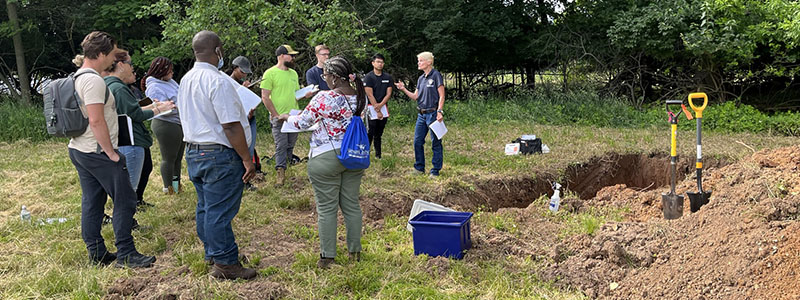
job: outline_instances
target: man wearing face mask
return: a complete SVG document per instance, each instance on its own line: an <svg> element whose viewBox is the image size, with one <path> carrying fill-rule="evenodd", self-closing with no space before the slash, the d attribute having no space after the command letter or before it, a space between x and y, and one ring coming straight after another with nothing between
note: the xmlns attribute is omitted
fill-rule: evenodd
<svg viewBox="0 0 800 300"><path fill-rule="evenodd" d="M201 31L194 36L192 43L196 61L192 69L182 78L178 96L182 100L178 102L186 148L186 158L189 176L195 187L198 197L196 212L197 233L204 246L206 260L213 265L210 275L217 278L228 279L253 279L257 274L254 269L243 267L239 261L239 251L230 222L239 211L244 184L253 178L255 171L248 149L250 137L247 115L240 101L234 85L219 69L224 65L222 43L216 33L209 31Z"/></svg>
<svg viewBox="0 0 800 300"><path fill-rule="evenodd" d="M270 119L272 127L272 132L275 144L275 167L277 175L276 186L282 186L285 181L285 171L288 164L288 160L292 157L295 144L297 137L297 133L282 133L281 130L284 121L277 118L284 114L289 114L292 109L299 109L295 93L300 88L298 74L293 68L295 65L293 61L298 52L293 50L289 45L281 45L276 50L277 64L265 71L260 86L262 90L261 100L270 113ZM311 97L314 92L308 92L303 98Z"/></svg>

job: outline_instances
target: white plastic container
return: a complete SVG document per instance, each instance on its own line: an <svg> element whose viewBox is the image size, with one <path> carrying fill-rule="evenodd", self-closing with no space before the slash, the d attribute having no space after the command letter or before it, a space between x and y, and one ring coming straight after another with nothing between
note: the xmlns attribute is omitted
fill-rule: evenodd
<svg viewBox="0 0 800 300"><path fill-rule="evenodd" d="M435 203L425 201L420 199L416 199L413 204L409 217L409 221L418 214L423 211L456 211L452 209ZM411 224L407 224L408 231L413 232L413 227Z"/></svg>

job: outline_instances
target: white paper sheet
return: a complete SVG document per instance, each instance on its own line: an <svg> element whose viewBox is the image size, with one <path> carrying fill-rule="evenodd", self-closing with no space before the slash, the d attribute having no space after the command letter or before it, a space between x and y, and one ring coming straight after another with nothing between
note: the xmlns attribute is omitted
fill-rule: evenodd
<svg viewBox="0 0 800 300"><path fill-rule="evenodd" d="M505 155L518 155L519 153L520 147L520 143L511 143L505 145Z"/></svg>
<svg viewBox="0 0 800 300"><path fill-rule="evenodd" d="M429 125L430 128L436 135L438 139L442 139L448 131L443 121L436 121Z"/></svg>
<svg viewBox="0 0 800 300"><path fill-rule="evenodd" d="M243 107L244 111L249 114L250 111L258 106L261 102L261 97L256 94L246 87L240 84L235 80L229 76L227 77L236 89L238 95Z"/></svg>
<svg viewBox="0 0 800 300"><path fill-rule="evenodd" d="M245 113L248 113L262 103L260 97L249 89L243 86L239 86L237 92L242 103Z"/></svg>
<svg viewBox="0 0 800 300"><path fill-rule="evenodd" d="M368 107L370 116L370 120L371 118L373 120L378 119L377 112L372 105L369 105ZM389 117L388 111L385 105L381 107L381 112L384 118Z"/></svg>
<svg viewBox="0 0 800 300"><path fill-rule="evenodd" d="M172 109L165 111L164 111L146 120L151 120L156 117L162 116L172 113L173 111Z"/></svg>
<svg viewBox="0 0 800 300"><path fill-rule="evenodd" d="M296 133L316 130L319 126L319 124L316 124L312 126L306 130L302 130L294 126L293 126L292 122L284 122L281 128L281 132L284 133ZM292 110L291 110L289 114L290 116L294 116L298 115L302 111L294 109Z"/></svg>
<svg viewBox="0 0 800 300"><path fill-rule="evenodd" d="M296 99L300 99L304 97L306 93L313 91L317 91L318 90L318 86L316 85L309 85L305 87L300 89L295 92L295 97Z"/></svg>

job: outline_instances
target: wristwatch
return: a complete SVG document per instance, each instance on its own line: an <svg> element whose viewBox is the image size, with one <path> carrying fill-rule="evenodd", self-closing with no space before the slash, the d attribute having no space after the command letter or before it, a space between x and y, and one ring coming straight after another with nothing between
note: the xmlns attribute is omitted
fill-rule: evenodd
<svg viewBox="0 0 800 300"><path fill-rule="evenodd" d="M437 112L443 114L444 114L443 110L442 109L438 109Z"/></svg>

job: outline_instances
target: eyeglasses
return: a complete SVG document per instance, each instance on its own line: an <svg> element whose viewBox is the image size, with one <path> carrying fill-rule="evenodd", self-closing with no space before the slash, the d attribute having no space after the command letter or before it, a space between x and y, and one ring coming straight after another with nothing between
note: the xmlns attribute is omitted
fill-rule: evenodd
<svg viewBox="0 0 800 300"><path fill-rule="evenodd" d="M294 58L298 55L295 54L288 54L293 58Z"/></svg>

